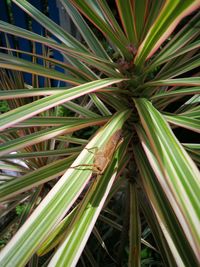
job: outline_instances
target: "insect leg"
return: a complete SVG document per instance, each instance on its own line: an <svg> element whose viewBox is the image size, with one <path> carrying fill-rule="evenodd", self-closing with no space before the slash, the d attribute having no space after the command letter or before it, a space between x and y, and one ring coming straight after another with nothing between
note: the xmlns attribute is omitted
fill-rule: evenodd
<svg viewBox="0 0 200 267"><path fill-rule="evenodd" d="M98 149L98 147L93 147L91 148L85 148L89 153L96 154L96 153ZM91 151L94 150L94 152Z"/></svg>
<svg viewBox="0 0 200 267"><path fill-rule="evenodd" d="M68 168L70 169L85 170L91 170L92 171L93 170L93 166L95 165L92 164L81 164L71 167ZM87 167L85 166L89 167L88 166L92 168L79 168L82 167Z"/></svg>

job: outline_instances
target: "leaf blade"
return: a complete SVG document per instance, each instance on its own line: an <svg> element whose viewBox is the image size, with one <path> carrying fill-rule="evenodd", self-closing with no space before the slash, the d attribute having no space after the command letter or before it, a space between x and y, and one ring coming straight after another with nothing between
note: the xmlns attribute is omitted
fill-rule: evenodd
<svg viewBox="0 0 200 267"><path fill-rule="evenodd" d="M104 79L90 82L79 86L74 88L69 89L65 92L58 93L54 95L50 96L44 98L10 111L2 115L0 115L1 122L0 123L0 129L2 130L10 126L20 122L37 114L41 112L49 109L58 105L66 102L75 98L79 97L88 93L94 92L101 88L105 87L118 82L122 81L124 79L118 79L106 78Z"/></svg>
<svg viewBox="0 0 200 267"><path fill-rule="evenodd" d="M200 212L200 208L198 198L199 184L199 172L193 161L191 159L175 137L170 128L162 116L151 104L151 103L144 99L135 99L136 107L140 115L142 124L150 141L150 143L157 159L161 167L162 172L164 176L168 181L169 187L174 196L176 196L175 200L181 208L182 218L181 224L184 229L185 233L190 233L189 238L190 244L195 254L198 255L197 249L200 239L197 228ZM181 218L179 211L177 217ZM191 180L187 180L189 176Z"/></svg>
<svg viewBox="0 0 200 267"><path fill-rule="evenodd" d="M160 13L160 14L152 26L143 42L140 46L137 54L134 61L137 66L141 67L146 59L147 59L152 56L152 55L160 46L164 41L170 34L183 17L187 15L199 7L199 1L185 1L183 6L179 1L170 0L165 3L165 4Z"/></svg>

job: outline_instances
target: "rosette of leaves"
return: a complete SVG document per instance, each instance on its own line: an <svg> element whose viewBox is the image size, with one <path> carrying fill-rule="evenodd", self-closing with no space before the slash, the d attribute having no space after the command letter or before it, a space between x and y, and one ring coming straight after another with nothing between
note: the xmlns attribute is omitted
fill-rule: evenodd
<svg viewBox="0 0 200 267"><path fill-rule="evenodd" d="M49 35L43 36L1 21L0 30L6 34L32 41L33 52L28 54L33 60L22 59L20 55L28 52L11 49L7 38L7 53L0 53L1 87L0 99L7 101L10 110L0 116L1 140L0 151L2 170L0 192L2 216L8 213L20 204L25 206L19 221L11 221L15 226L14 236L1 252L0 266L25 266L28 262L35 266L42 266L38 261L41 255L47 255L45 266L75 266L81 256L83 266L96 266L103 263L87 241L92 231L109 258L109 264L120 265L141 266L141 244L157 251L164 266L196 266L200 263L199 248L200 243L199 228L200 211L199 202L199 169L200 157L198 140L200 111L199 104L200 83L199 70L200 60L199 47L200 24L199 1L190 0L182 1L174 0L162 1L132 0L111 2L103 0L59 0L73 21L82 37L81 43L25 0L11 0L32 18L42 25ZM109 165L101 175L92 173L96 151L103 151L114 135L121 128L123 137L113 153L108 159ZM151 244L144 237L144 221L148 223L155 243ZM54 60L51 56L52 51L57 51L63 55L65 61ZM32 74L32 84L24 83L23 72ZM35 53L35 46L39 43L43 48L43 55ZM51 80L65 82L66 86L51 86ZM39 86L39 76L44 77L44 87ZM117 238L109 234L113 230L119 231ZM109 241L108 234L113 243L107 250L106 245Z"/></svg>

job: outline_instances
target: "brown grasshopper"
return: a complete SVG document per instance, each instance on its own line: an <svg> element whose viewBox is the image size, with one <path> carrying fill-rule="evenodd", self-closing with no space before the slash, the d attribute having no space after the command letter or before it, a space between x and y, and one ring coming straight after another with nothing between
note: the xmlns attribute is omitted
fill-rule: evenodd
<svg viewBox="0 0 200 267"><path fill-rule="evenodd" d="M103 147L103 148L94 153L94 163L90 165L91 164L83 164L76 166L73 167L75 168L81 166L92 166L92 170L94 174L98 175L102 175L108 166L108 165L110 162L115 151L123 140L122 135L122 131L123 130L119 129L112 135L108 141ZM87 149L90 150L92 149Z"/></svg>
<svg viewBox="0 0 200 267"><path fill-rule="evenodd" d="M92 169L95 174L99 174L102 175L108 166L116 149L118 148L119 144L123 141L122 136L122 130L120 129L113 134L103 148L95 153L94 160L93 169Z"/></svg>

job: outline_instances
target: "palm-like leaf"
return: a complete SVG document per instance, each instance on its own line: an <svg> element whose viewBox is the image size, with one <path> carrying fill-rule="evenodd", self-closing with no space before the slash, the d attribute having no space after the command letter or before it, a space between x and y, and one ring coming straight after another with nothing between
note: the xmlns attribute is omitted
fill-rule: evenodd
<svg viewBox="0 0 200 267"><path fill-rule="evenodd" d="M0 266L25 266L36 252L41 256L52 250L49 260L49 266L75 266L83 250L90 264L97 265L96 259L92 255L90 245L84 249L92 230L109 256L104 240L109 232L103 237L95 224L98 217L104 223L105 229L112 227L121 231L119 242L117 264L121 264L124 247L129 246L127 263L131 266L140 266L141 242L154 251L160 251L165 265L192 266L200 264L199 252L200 240L198 230L200 209L199 204L199 172L196 165L200 165L199 145L183 139L179 129L188 129L195 138L199 130L199 103L200 81L198 69L200 64L199 55L199 13L195 12L199 6L199 1L158 1L156 8L152 1L116 1L116 5L111 6L104 0L89 1L69 0L59 0L69 14L82 36L84 43L78 41L25 0L11 0L16 4L54 36L58 41L0 21L1 32L31 40L34 48L36 42L45 46L47 53L40 55L24 52L32 58L32 62L22 59L14 53L23 54L21 50L11 49L8 42L0 54L1 79L0 84L3 89L0 93L0 99L7 101L10 110L0 116L1 140L0 154L1 166L4 171L1 178L0 193L4 215L21 203L27 204L19 223L20 228L1 253ZM116 131L123 128L123 139L110 157L102 153ZM99 152L109 165L96 179L92 181L95 159ZM139 221L148 222L157 245L157 249L142 238L144 224ZM117 216L108 201L117 201L117 191L127 208ZM51 49L57 50L67 59L68 63L53 60L49 55ZM32 73L32 84L25 84L21 72ZM51 87L51 79L67 82L65 87ZM44 76L44 87L39 86L38 76ZM104 48L98 36L104 34ZM55 70L54 66L59 66L65 73ZM186 23L183 28L183 19L187 14ZM140 217L140 207L145 218ZM127 235L127 225L129 225L129 239ZM42 60L43 64L37 64L38 59ZM59 249L54 248L60 243Z"/></svg>

